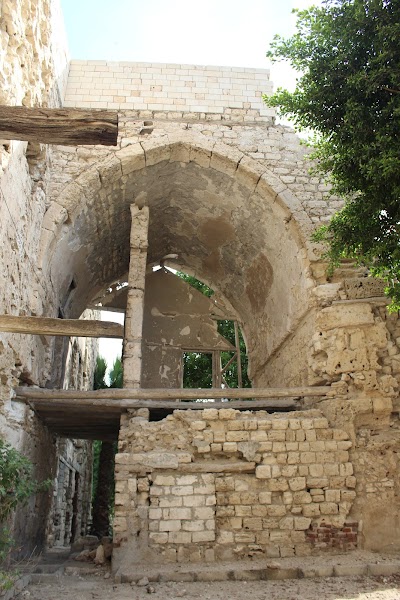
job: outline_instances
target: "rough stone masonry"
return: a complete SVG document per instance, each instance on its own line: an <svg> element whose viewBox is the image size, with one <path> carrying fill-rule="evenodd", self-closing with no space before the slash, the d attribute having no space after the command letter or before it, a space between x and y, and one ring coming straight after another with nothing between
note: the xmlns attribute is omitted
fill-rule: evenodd
<svg viewBox="0 0 400 600"><path fill-rule="evenodd" d="M309 398L303 402L302 411L284 415L229 410L177 411L161 421L149 421L147 413L125 413L122 418L117 459L114 569L126 571L139 560L184 562L239 559L244 556L283 556L366 548L380 550L399 549L399 439L400 327L397 314L388 314L381 284L360 268L345 262L328 281L320 247L310 242L310 233L343 205L322 180L310 175L306 151L292 130L276 123L273 112L263 106L260 95L271 90L268 71L222 67L68 60L59 23L59 9L56 0L4 1L1 11L1 102L9 105L105 108L119 111L119 139L116 148L84 146L68 147L2 140L0 183L0 311L5 314L76 318L93 316L85 310L110 287L126 280L130 265L131 206L148 210L147 271L168 255L178 255L170 265L192 274L216 291L244 332L253 387L313 385L330 385L332 393L325 399ZM95 347L82 341L0 334L0 434L29 455L36 464L39 477L53 477L69 469L69 477L88 482L90 476L80 443L60 444L30 408L12 401L16 385L87 389L91 386ZM88 487L67 486L77 503L65 503L65 480L58 476L54 496L37 498L27 509L32 518L16 515L16 536L26 550L43 545L49 515L57 515L57 528L48 527L49 540L69 542L85 530L88 519ZM86 512L72 531L66 515L69 505ZM84 441L86 458L90 453L90 443Z"/></svg>

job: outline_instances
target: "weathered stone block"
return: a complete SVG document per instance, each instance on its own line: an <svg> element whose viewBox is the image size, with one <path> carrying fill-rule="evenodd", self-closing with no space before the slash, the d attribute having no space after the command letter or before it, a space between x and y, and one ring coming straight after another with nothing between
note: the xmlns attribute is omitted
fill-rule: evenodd
<svg viewBox="0 0 400 600"><path fill-rule="evenodd" d="M306 478L304 477L293 477L288 480L288 483L291 490L294 491L302 490L306 488Z"/></svg>
<svg viewBox="0 0 400 600"><path fill-rule="evenodd" d="M322 309L318 315L317 320L317 326L323 331L344 327L355 327L374 324L374 318L370 305L358 303L350 304L340 304Z"/></svg>
<svg viewBox="0 0 400 600"><path fill-rule="evenodd" d="M235 442L248 441L250 438L250 432L246 431L228 431L226 435L226 441L229 442Z"/></svg>
<svg viewBox="0 0 400 600"><path fill-rule="evenodd" d="M195 484L198 480L197 476L195 475L183 475L181 476L177 476L175 479L175 484L178 486L182 486L191 485ZM173 484L165 484L168 485L175 485Z"/></svg>
<svg viewBox="0 0 400 600"><path fill-rule="evenodd" d="M339 512L337 504L332 502L321 502L320 505L320 511L322 515L334 515L338 513Z"/></svg>
<svg viewBox="0 0 400 600"><path fill-rule="evenodd" d="M177 532L181 530L181 522L178 520L164 520L159 522L159 528L160 532Z"/></svg>
<svg viewBox="0 0 400 600"><path fill-rule="evenodd" d="M281 517L286 515L286 507L283 505L272 505L268 506L268 515L271 517Z"/></svg>
<svg viewBox="0 0 400 600"><path fill-rule="evenodd" d="M330 503L331 502L335 503L339 503L341 499L341 494L340 490L325 490L325 498L326 502Z"/></svg>
<svg viewBox="0 0 400 600"><path fill-rule="evenodd" d="M287 419L273 419L271 422L272 430L286 430L288 427L289 423Z"/></svg>
<svg viewBox="0 0 400 600"><path fill-rule="evenodd" d="M166 497L160 497L159 500L159 507L162 508L180 507L187 499L186 497L182 497L168 496ZM187 497L191 499L191 496Z"/></svg>
<svg viewBox="0 0 400 600"><path fill-rule="evenodd" d="M176 496L189 496L193 495L194 491L194 490L193 486L189 485L185 486L173 486L171 489L171 493Z"/></svg>
<svg viewBox="0 0 400 600"><path fill-rule="evenodd" d="M237 411L233 409L224 409L219 411L219 419L222 420L233 420L235 419L238 412L239 411Z"/></svg>
<svg viewBox="0 0 400 600"><path fill-rule="evenodd" d="M192 429L196 431L201 431L207 428L207 424L205 421L199 420L195 420L190 423L191 430Z"/></svg>
<svg viewBox="0 0 400 600"><path fill-rule="evenodd" d="M202 411L203 419L206 421L214 421L218 420L219 415L217 409L205 409Z"/></svg>
<svg viewBox="0 0 400 600"><path fill-rule="evenodd" d="M161 508L149 508L149 519L151 519L160 520L162 517L162 512Z"/></svg>
<svg viewBox="0 0 400 600"><path fill-rule="evenodd" d="M193 509L194 518L197 519L203 519L205 520L214 518L215 512L213 507L199 507Z"/></svg>
<svg viewBox="0 0 400 600"><path fill-rule="evenodd" d="M313 503L311 504L307 504L303 505L302 510L304 517L317 517L320 515L320 511L319 504Z"/></svg>
<svg viewBox="0 0 400 600"><path fill-rule="evenodd" d="M341 477L353 476L353 467L352 463L347 462L349 463L344 463L339 465L339 473Z"/></svg>
<svg viewBox="0 0 400 600"><path fill-rule="evenodd" d="M215 531L206 531L202 532L193 532L192 536L193 538L193 543L211 542L215 541Z"/></svg>
<svg viewBox="0 0 400 600"><path fill-rule="evenodd" d="M311 502L313 501L311 494L305 491L298 491L293 494L293 500L294 504L302 504L300 505L312 503Z"/></svg>
<svg viewBox="0 0 400 600"><path fill-rule="evenodd" d="M182 530L184 531L195 532L204 531L205 529L205 522L201 520L197 520L193 521L183 521L182 524Z"/></svg>
<svg viewBox="0 0 400 600"><path fill-rule="evenodd" d="M172 520L178 519L179 520L190 519L191 517L191 509L189 508L173 508L169 509L169 518Z"/></svg>
<svg viewBox="0 0 400 600"><path fill-rule="evenodd" d="M259 500L260 504L271 504L272 500L272 493L270 492L260 492L259 495Z"/></svg>
<svg viewBox="0 0 400 600"><path fill-rule="evenodd" d="M237 442L225 442L223 445L223 451L226 452L230 453L233 452L237 452L238 449Z"/></svg>
<svg viewBox="0 0 400 600"><path fill-rule="evenodd" d="M151 532L150 534L149 532L149 538L150 542L152 542L156 544L166 544L168 541L168 533L164 532L166 533Z"/></svg>
<svg viewBox="0 0 400 600"><path fill-rule="evenodd" d="M283 517L279 522L279 528L283 530L292 530L294 527L294 521L293 517Z"/></svg>
<svg viewBox="0 0 400 600"><path fill-rule="evenodd" d="M178 544L190 544L192 541L192 535L196 535L189 532L177 531L170 531L168 535L168 541L169 543Z"/></svg>
<svg viewBox="0 0 400 600"><path fill-rule="evenodd" d="M261 479L270 479L272 474L270 465L258 465L255 470L256 478Z"/></svg>

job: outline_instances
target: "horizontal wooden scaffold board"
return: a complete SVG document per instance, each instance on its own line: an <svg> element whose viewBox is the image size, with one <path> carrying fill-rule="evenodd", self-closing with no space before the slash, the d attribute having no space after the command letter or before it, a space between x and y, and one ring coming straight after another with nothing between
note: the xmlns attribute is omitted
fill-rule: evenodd
<svg viewBox="0 0 400 600"><path fill-rule="evenodd" d="M306 396L323 397L333 392L329 386L313 387L252 389L249 388L233 389L210 388L206 389L109 389L90 391L46 389L31 387L18 387L14 401L26 402L53 432L64 437L88 439L118 439L118 434L121 414L129 409L148 408L152 418L156 420L163 419L174 410L197 410L210 409L265 410L271 412L284 412L297 410L302 407L296 399ZM227 396L234 399L226 401ZM198 401L199 398L206 401Z"/></svg>
<svg viewBox="0 0 400 600"><path fill-rule="evenodd" d="M50 400L42 398L38 399L24 398L16 398L19 400L31 404L36 408L42 411L46 410L54 414L58 412L65 414L69 412L76 412L85 408L92 408L97 415L103 411L108 414L111 409L118 409L120 413L128 409L146 408L151 409L186 410L202 410L208 408L225 409L229 408L240 409L293 410L297 407L296 401L285 399L276 400L272 399L252 400L234 400L209 402L195 401L182 402L176 401L144 400L116 399L102 399L98 400L88 399L66 399L54 398Z"/></svg>
<svg viewBox="0 0 400 600"><path fill-rule="evenodd" d="M87 109L55 108L31 108L19 106L8 106L0 105L0 138L7 140L19 140L45 144L68 145L95 145L116 146L118 137L118 115L117 111Z"/></svg>
<svg viewBox="0 0 400 600"><path fill-rule="evenodd" d="M332 393L332 388L328 386L307 386L309 387L275 388L231 388L227 389L215 388L190 389L182 388L169 389L123 388L105 389L92 391L74 390L47 389L31 387L16 387L16 397L21 398L26 398L30 400L38 400L42 399L47 401L56 400L87 400L105 405L105 401L110 402L110 406L118 406L117 401L151 400L162 400L167 401L209 399L254 399L291 398L317 396L325 396Z"/></svg>
<svg viewBox="0 0 400 600"><path fill-rule="evenodd" d="M17 387L16 392L17 399L24 399L28 401L34 401L37 405L41 402L50 404L90 406L119 407L124 409L148 406L155 408L174 407L174 403L179 408L185 408L185 404L177 401L182 400L221 400L217 403L223 408L234 405L233 399L239 400L244 407L250 407L250 402L255 406L261 407L264 402L266 407L272 398L275 405L278 397L290 399L308 396L325 396L332 393L332 389L326 385L316 387L275 388L234 388L224 389L218 388L196 389L154 389L130 388L95 390L91 391L77 390L54 390L30 387ZM189 405L199 404L204 407L207 403L200 402L193 403ZM211 406L216 407L217 402L211 402ZM229 398L229 402L223 401ZM292 400L288 401L293 404Z"/></svg>
<svg viewBox="0 0 400 600"><path fill-rule="evenodd" d="M106 321L79 319L66 319L46 317L24 316L4 315L0 315L0 332L37 335L62 336L106 338L116 338L123 339L124 335L124 327L120 324Z"/></svg>

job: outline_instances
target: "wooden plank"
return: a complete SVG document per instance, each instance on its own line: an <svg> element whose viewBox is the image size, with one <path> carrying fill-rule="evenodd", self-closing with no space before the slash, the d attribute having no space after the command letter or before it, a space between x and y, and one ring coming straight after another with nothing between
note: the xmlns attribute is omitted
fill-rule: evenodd
<svg viewBox="0 0 400 600"><path fill-rule="evenodd" d="M180 410L203 410L208 408L223 409L230 408L251 410L252 409L279 410L296 410L297 404L293 401L285 399L278 401L272 399L235 401L234 400L226 402L217 401L213 402L174 402L141 400L119 399L102 399L98 400L88 399L62 399L53 398L50 403L45 399L36 398L27 400L39 413L42 406L48 411L61 411L68 415L68 411L72 409L77 412L77 406L95 411L108 411L112 408L118 407L122 412L128 409L144 408L155 409Z"/></svg>
<svg viewBox="0 0 400 600"><path fill-rule="evenodd" d="M25 316L4 315L0 315L0 332L27 334L36 335L47 335L60 336L118 338L123 340L124 332L124 327L120 324L112 322L104 321L80 319L62 319L58 318Z"/></svg>
<svg viewBox="0 0 400 600"><path fill-rule="evenodd" d="M46 144L71 145L98 145L113 146L117 145L118 129L118 115L117 111L62 108L29 108L18 106L4 106L0 107L0 138L8 140L20 140Z"/></svg>
<svg viewBox="0 0 400 600"><path fill-rule="evenodd" d="M169 388L159 389L125 388L104 389L92 391L49 389L31 387L16 387L16 396L20 398L26 398L30 400L43 399L49 400L56 399L84 400L85 399L94 401L103 399L110 401L110 406L118 406L117 402L111 403L112 400L159 400L172 401L188 399L195 400L199 399L247 398L251 399L286 398L293 398L311 396L321 396L332 395L333 389L328 386L281 388L231 388L227 389L215 388L199 389ZM119 405L126 407L126 403Z"/></svg>

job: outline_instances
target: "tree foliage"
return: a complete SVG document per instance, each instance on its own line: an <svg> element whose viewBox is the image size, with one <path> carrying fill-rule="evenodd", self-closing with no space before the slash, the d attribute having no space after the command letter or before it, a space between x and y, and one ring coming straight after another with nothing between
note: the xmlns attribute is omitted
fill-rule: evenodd
<svg viewBox="0 0 400 600"><path fill-rule="evenodd" d="M4 522L11 513L18 505L22 506L26 504L31 496L37 493L48 489L53 481L47 480L40 483L36 481L33 475L33 465L29 460L9 444L0 439L0 524Z"/></svg>
<svg viewBox="0 0 400 600"><path fill-rule="evenodd" d="M345 207L334 216L329 225L322 227L313 239L327 243L327 256L335 267L345 257L354 259L368 266L374 275L384 278L388 284L387 292L393 299L393 307L400 308L400 248L399 241L400 219L400 4L397 0L325 0L321 6L297 12L297 32L287 40L276 36L267 55L274 61L285 59L300 73L295 91L279 90L272 96L263 98L269 106L279 107L279 113L292 119L298 128L309 128L315 132L314 144L316 149L312 156L317 159L320 170L329 175L334 191L346 199Z"/></svg>
<svg viewBox="0 0 400 600"><path fill-rule="evenodd" d="M92 532L100 537L109 535L111 528L110 523L114 508L114 470L115 454L117 450L117 445L112 442L95 440L93 444L93 469L92 492L93 517ZM122 387L123 379L122 362L120 358L116 358L109 375L110 384L108 385L106 381L107 363L103 357L98 355L94 377L94 389L118 388Z"/></svg>
<svg viewBox="0 0 400 600"><path fill-rule="evenodd" d="M49 489L52 483L51 479L40 482L36 481L33 474L33 465L27 458L9 444L0 438L0 565L6 563L13 545L13 541L7 523L8 518L17 507L26 505L30 497L38 493ZM7 572L0 567L0 592L11 587L18 573L14 572Z"/></svg>

